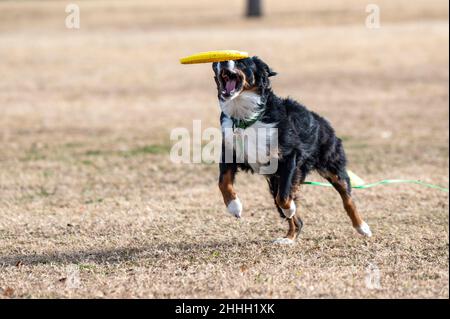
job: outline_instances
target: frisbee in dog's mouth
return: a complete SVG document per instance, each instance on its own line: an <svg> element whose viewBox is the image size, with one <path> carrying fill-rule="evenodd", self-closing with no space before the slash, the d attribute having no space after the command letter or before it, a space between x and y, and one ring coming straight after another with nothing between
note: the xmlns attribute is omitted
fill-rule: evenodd
<svg viewBox="0 0 450 319"><path fill-rule="evenodd" d="M229 69L223 69L220 75L221 86L221 90L222 88L221 94L224 98L228 98L232 96L237 92L239 92L242 86L242 79L240 74L233 71L227 70Z"/></svg>

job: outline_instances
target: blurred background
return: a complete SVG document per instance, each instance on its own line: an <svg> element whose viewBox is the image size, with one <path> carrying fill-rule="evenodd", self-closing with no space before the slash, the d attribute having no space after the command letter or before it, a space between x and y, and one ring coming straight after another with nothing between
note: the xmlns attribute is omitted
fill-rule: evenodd
<svg viewBox="0 0 450 319"><path fill-rule="evenodd" d="M219 127L219 111L211 64L179 65L179 58L199 51L235 49L259 56L279 73L272 81L276 94L293 97L330 120L346 146L351 169L368 182L388 178L419 179L448 187L449 132L448 111L448 2L444 0L378 0L373 3L362 0L260 0L260 16L249 17L247 0L211 1L207 0L123 1L80 0L79 1L0 1L0 266L0 291L9 296L204 297L448 297L448 195L415 186L387 186L355 193L361 210L377 236L367 245L350 234L354 234L336 195L328 190L303 187L301 210L308 227L300 246L287 252L261 246L284 232L284 226L273 207L262 178L255 176L238 178L237 187L245 206L244 219L238 224L226 215L217 186L217 165L175 165L169 161L170 133L174 127L192 128L192 119L202 120L202 127ZM385 275L382 290L367 290L361 279L368 261L376 263ZM61 284L67 264L80 265L83 288L70 290ZM73 11L65 12L71 2L79 8L79 28L67 28L66 21ZM370 3L379 9L379 27L367 23ZM302 280L289 273L285 263L302 270ZM182 267L187 275L173 276Z"/></svg>

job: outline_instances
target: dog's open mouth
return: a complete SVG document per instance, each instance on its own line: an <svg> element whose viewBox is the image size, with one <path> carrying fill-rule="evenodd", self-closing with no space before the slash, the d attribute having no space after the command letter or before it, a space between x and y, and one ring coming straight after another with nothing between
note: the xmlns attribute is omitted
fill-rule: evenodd
<svg viewBox="0 0 450 319"><path fill-rule="evenodd" d="M243 80L240 74L227 69L223 69L220 74L221 88L222 89L221 94L224 98L228 98L232 96L237 92L241 90Z"/></svg>

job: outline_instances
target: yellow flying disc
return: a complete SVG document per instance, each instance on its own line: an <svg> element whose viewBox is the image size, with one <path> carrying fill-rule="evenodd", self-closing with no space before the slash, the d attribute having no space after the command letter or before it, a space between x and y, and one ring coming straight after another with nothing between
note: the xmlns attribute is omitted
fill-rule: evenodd
<svg viewBox="0 0 450 319"><path fill-rule="evenodd" d="M189 64L202 63L219 62L233 60L243 59L249 57L248 53L235 50L220 50L218 51L210 51L197 53L180 59L181 64Z"/></svg>

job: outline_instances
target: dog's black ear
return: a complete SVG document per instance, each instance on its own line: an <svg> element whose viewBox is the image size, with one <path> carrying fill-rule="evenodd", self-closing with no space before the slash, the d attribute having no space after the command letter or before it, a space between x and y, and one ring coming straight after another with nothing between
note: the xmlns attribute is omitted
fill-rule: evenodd
<svg viewBox="0 0 450 319"><path fill-rule="evenodd" d="M215 73L216 73L217 67L218 62L217 64L217 62L213 62L212 64L212 68L214 72Z"/></svg>
<svg viewBox="0 0 450 319"><path fill-rule="evenodd" d="M256 66L258 70L262 72L268 77L274 76L277 75L277 72L273 71L267 64L258 57L256 56L255 55L252 59Z"/></svg>

